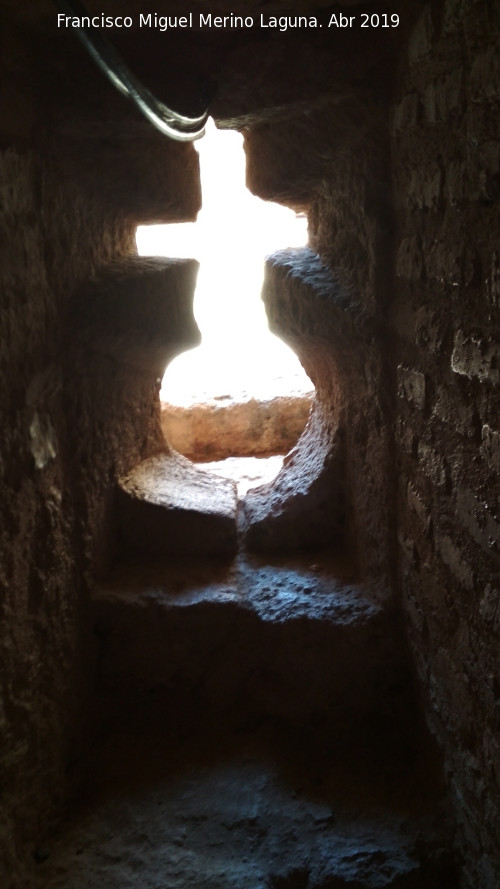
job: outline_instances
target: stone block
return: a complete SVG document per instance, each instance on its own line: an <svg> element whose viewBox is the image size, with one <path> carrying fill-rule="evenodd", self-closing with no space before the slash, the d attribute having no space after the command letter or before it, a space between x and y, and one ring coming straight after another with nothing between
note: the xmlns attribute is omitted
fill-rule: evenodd
<svg viewBox="0 0 500 889"><path fill-rule="evenodd" d="M491 337L487 337L482 332L458 330L455 336L451 362L452 370L456 373L472 379L476 378L483 382L487 382L496 385L500 382L500 344Z"/></svg>
<svg viewBox="0 0 500 889"><path fill-rule="evenodd" d="M161 403L161 421L164 435L173 448L193 460L221 460L233 456L287 454L302 434L308 418L313 398L312 393L270 397L266 399L251 398L244 394L239 398L228 397L221 400L211 400L185 407Z"/></svg>
<svg viewBox="0 0 500 889"><path fill-rule="evenodd" d="M500 521L496 513L496 508L483 499L479 499L473 491L464 486L458 486L456 493L456 514L459 521L479 546L489 554L500 556Z"/></svg>
<svg viewBox="0 0 500 889"><path fill-rule="evenodd" d="M474 573L472 567L463 555L461 550L457 544L451 539L449 535L437 529L435 536L435 541L436 551L443 562L447 567L461 586L470 591L474 589Z"/></svg>
<svg viewBox="0 0 500 889"><path fill-rule="evenodd" d="M458 433L467 437L473 437L476 432L474 422L475 408L473 403L464 397L455 387L442 385L438 387L436 394L436 398L433 410L433 415L443 422L455 429Z"/></svg>
<svg viewBox="0 0 500 889"><path fill-rule="evenodd" d="M419 441L418 446L418 455L419 465L424 474L438 487L444 487L447 483L449 473L446 460L441 453L431 446L423 441Z"/></svg>
<svg viewBox="0 0 500 889"><path fill-rule="evenodd" d="M425 406L426 388L425 376L422 372L404 367L403 365L399 365L397 371L398 396L419 410L423 410Z"/></svg>
<svg viewBox="0 0 500 889"><path fill-rule="evenodd" d="M415 513L419 520L426 535L429 531L431 519L430 514L430 510L428 506L417 491L414 485L408 481L406 495L408 505L411 511Z"/></svg>
<svg viewBox="0 0 500 889"><path fill-rule="evenodd" d="M178 554L213 555L236 551L236 520L237 498L235 483L198 469L187 459L174 452L170 454L160 454L143 461L118 482L117 512L119 525L124 540L134 549L159 557Z"/></svg>
<svg viewBox="0 0 500 889"><path fill-rule="evenodd" d="M49 415L41 415L35 412L29 428L29 445L37 470L44 469L50 462L56 458L59 449L56 434Z"/></svg>
<svg viewBox="0 0 500 889"><path fill-rule="evenodd" d="M455 238L451 239L446 231L442 231L440 236L424 246L425 264L426 271L429 278L442 284L458 288L462 279L462 263L465 246L457 242Z"/></svg>
<svg viewBox="0 0 500 889"><path fill-rule="evenodd" d="M483 425L481 434L482 440L481 450L484 457L487 461L489 466L498 473L500 473L500 431L493 429L487 424Z"/></svg>
<svg viewBox="0 0 500 889"><path fill-rule="evenodd" d="M445 327L446 321L441 314L427 306L420 306L416 314L414 324L415 339L418 344L433 353L442 354L443 343L445 336Z"/></svg>

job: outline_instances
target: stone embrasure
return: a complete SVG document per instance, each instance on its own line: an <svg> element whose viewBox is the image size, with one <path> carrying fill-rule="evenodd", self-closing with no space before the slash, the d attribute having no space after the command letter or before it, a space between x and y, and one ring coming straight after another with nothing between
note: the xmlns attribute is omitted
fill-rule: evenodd
<svg viewBox="0 0 500 889"><path fill-rule="evenodd" d="M135 549L160 557L166 554L193 553L204 555L230 552L236 550L236 516L237 496L235 483L200 470L183 457L174 452L154 456L142 462L118 482L118 511L120 528L125 541Z"/></svg>

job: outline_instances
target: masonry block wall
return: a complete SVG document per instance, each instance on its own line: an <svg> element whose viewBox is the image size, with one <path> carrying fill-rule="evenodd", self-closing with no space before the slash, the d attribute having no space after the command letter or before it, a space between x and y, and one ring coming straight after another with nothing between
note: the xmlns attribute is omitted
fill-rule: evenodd
<svg viewBox="0 0 500 889"><path fill-rule="evenodd" d="M68 59L18 19L19 4L3 20L2 82L0 139L1 247L0 271L2 331L0 344L1 386L0 537L0 775L0 883L27 889L35 845L63 810L72 760L77 755L85 710L88 652L85 648L85 610L88 574L104 556L112 535L109 504L117 473L131 467L151 446L158 381L150 374L128 373L129 393L124 400L124 369L112 359L78 347L71 319L73 301L84 283L111 260L120 261L135 250L133 234L137 221L192 218L199 204L197 159L192 147L169 147L146 126L124 145L123 137L134 125L125 102L110 117L105 84L96 89L92 64L77 52Z"/></svg>
<svg viewBox="0 0 500 889"><path fill-rule="evenodd" d="M395 425L398 477L397 527L399 576L408 631L430 726L445 754L445 767L458 824L458 847L463 850L464 886L492 888L500 884L498 839L500 832L499 652L500 648L500 421L498 387L500 380L500 304L498 222L500 187L500 47L498 43L500 8L496 3L449 0L425 5L401 57L392 120L393 182L397 223L394 296L391 311L396 339L396 404Z"/></svg>

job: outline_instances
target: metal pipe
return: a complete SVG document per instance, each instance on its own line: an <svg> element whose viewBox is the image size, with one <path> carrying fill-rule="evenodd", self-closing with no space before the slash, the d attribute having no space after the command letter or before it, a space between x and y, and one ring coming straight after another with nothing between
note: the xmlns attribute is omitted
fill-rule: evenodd
<svg viewBox="0 0 500 889"><path fill-rule="evenodd" d="M95 29L80 23L88 14L79 0L54 0L56 6L60 11L73 19L77 19L80 24L71 26L91 56L115 87L134 102L141 112L160 132L178 141L193 141L202 137L205 131L204 127L208 118L208 111L197 117L191 117L178 113L161 102L145 87L137 79L108 40Z"/></svg>

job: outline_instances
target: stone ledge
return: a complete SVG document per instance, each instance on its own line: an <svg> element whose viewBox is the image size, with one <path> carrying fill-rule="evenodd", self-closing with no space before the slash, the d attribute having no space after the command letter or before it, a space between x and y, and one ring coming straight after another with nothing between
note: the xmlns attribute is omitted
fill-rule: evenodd
<svg viewBox="0 0 500 889"><path fill-rule="evenodd" d="M243 400L229 399L196 404L189 407L182 407L163 402L161 406L161 422L164 435L173 448L193 460L220 460L230 457L285 454L292 448L302 433L308 418L313 395L304 395L272 397L265 401L254 398Z"/></svg>
<svg viewBox="0 0 500 889"><path fill-rule="evenodd" d="M106 689L118 694L140 693L151 688L168 690L186 701L195 691L220 713L243 709L245 713L269 714L301 724L318 715L329 716L345 710L353 714L384 713L403 703L399 698L406 674L395 614L384 591L366 588L355 581L350 566L323 552L306 558L273 559L272 563L243 556L224 562L185 560L159 565L134 563L120 566L94 594L93 612L101 647L102 678Z"/></svg>
<svg viewBox="0 0 500 889"><path fill-rule="evenodd" d="M81 343L88 349L109 355L119 362L131 365L141 371L151 371L161 376L170 360L182 352L199 344L200 334L192 312L193 297L199 263L190 259L166 259L158 257L129 257L107 265L81 287L76 297L70 320Z"/></svg>
<svg viewBox="0 0 500 889"><path fill-rule="evenodd" d="M236 551L236 518L237 496L235 483L200 470L179 454L173 452L154 456L142 462L118 482L117 512L120 529L124 539L133 549L159 557L167 554L192 553L199 555L211 555Z"/></svg>

